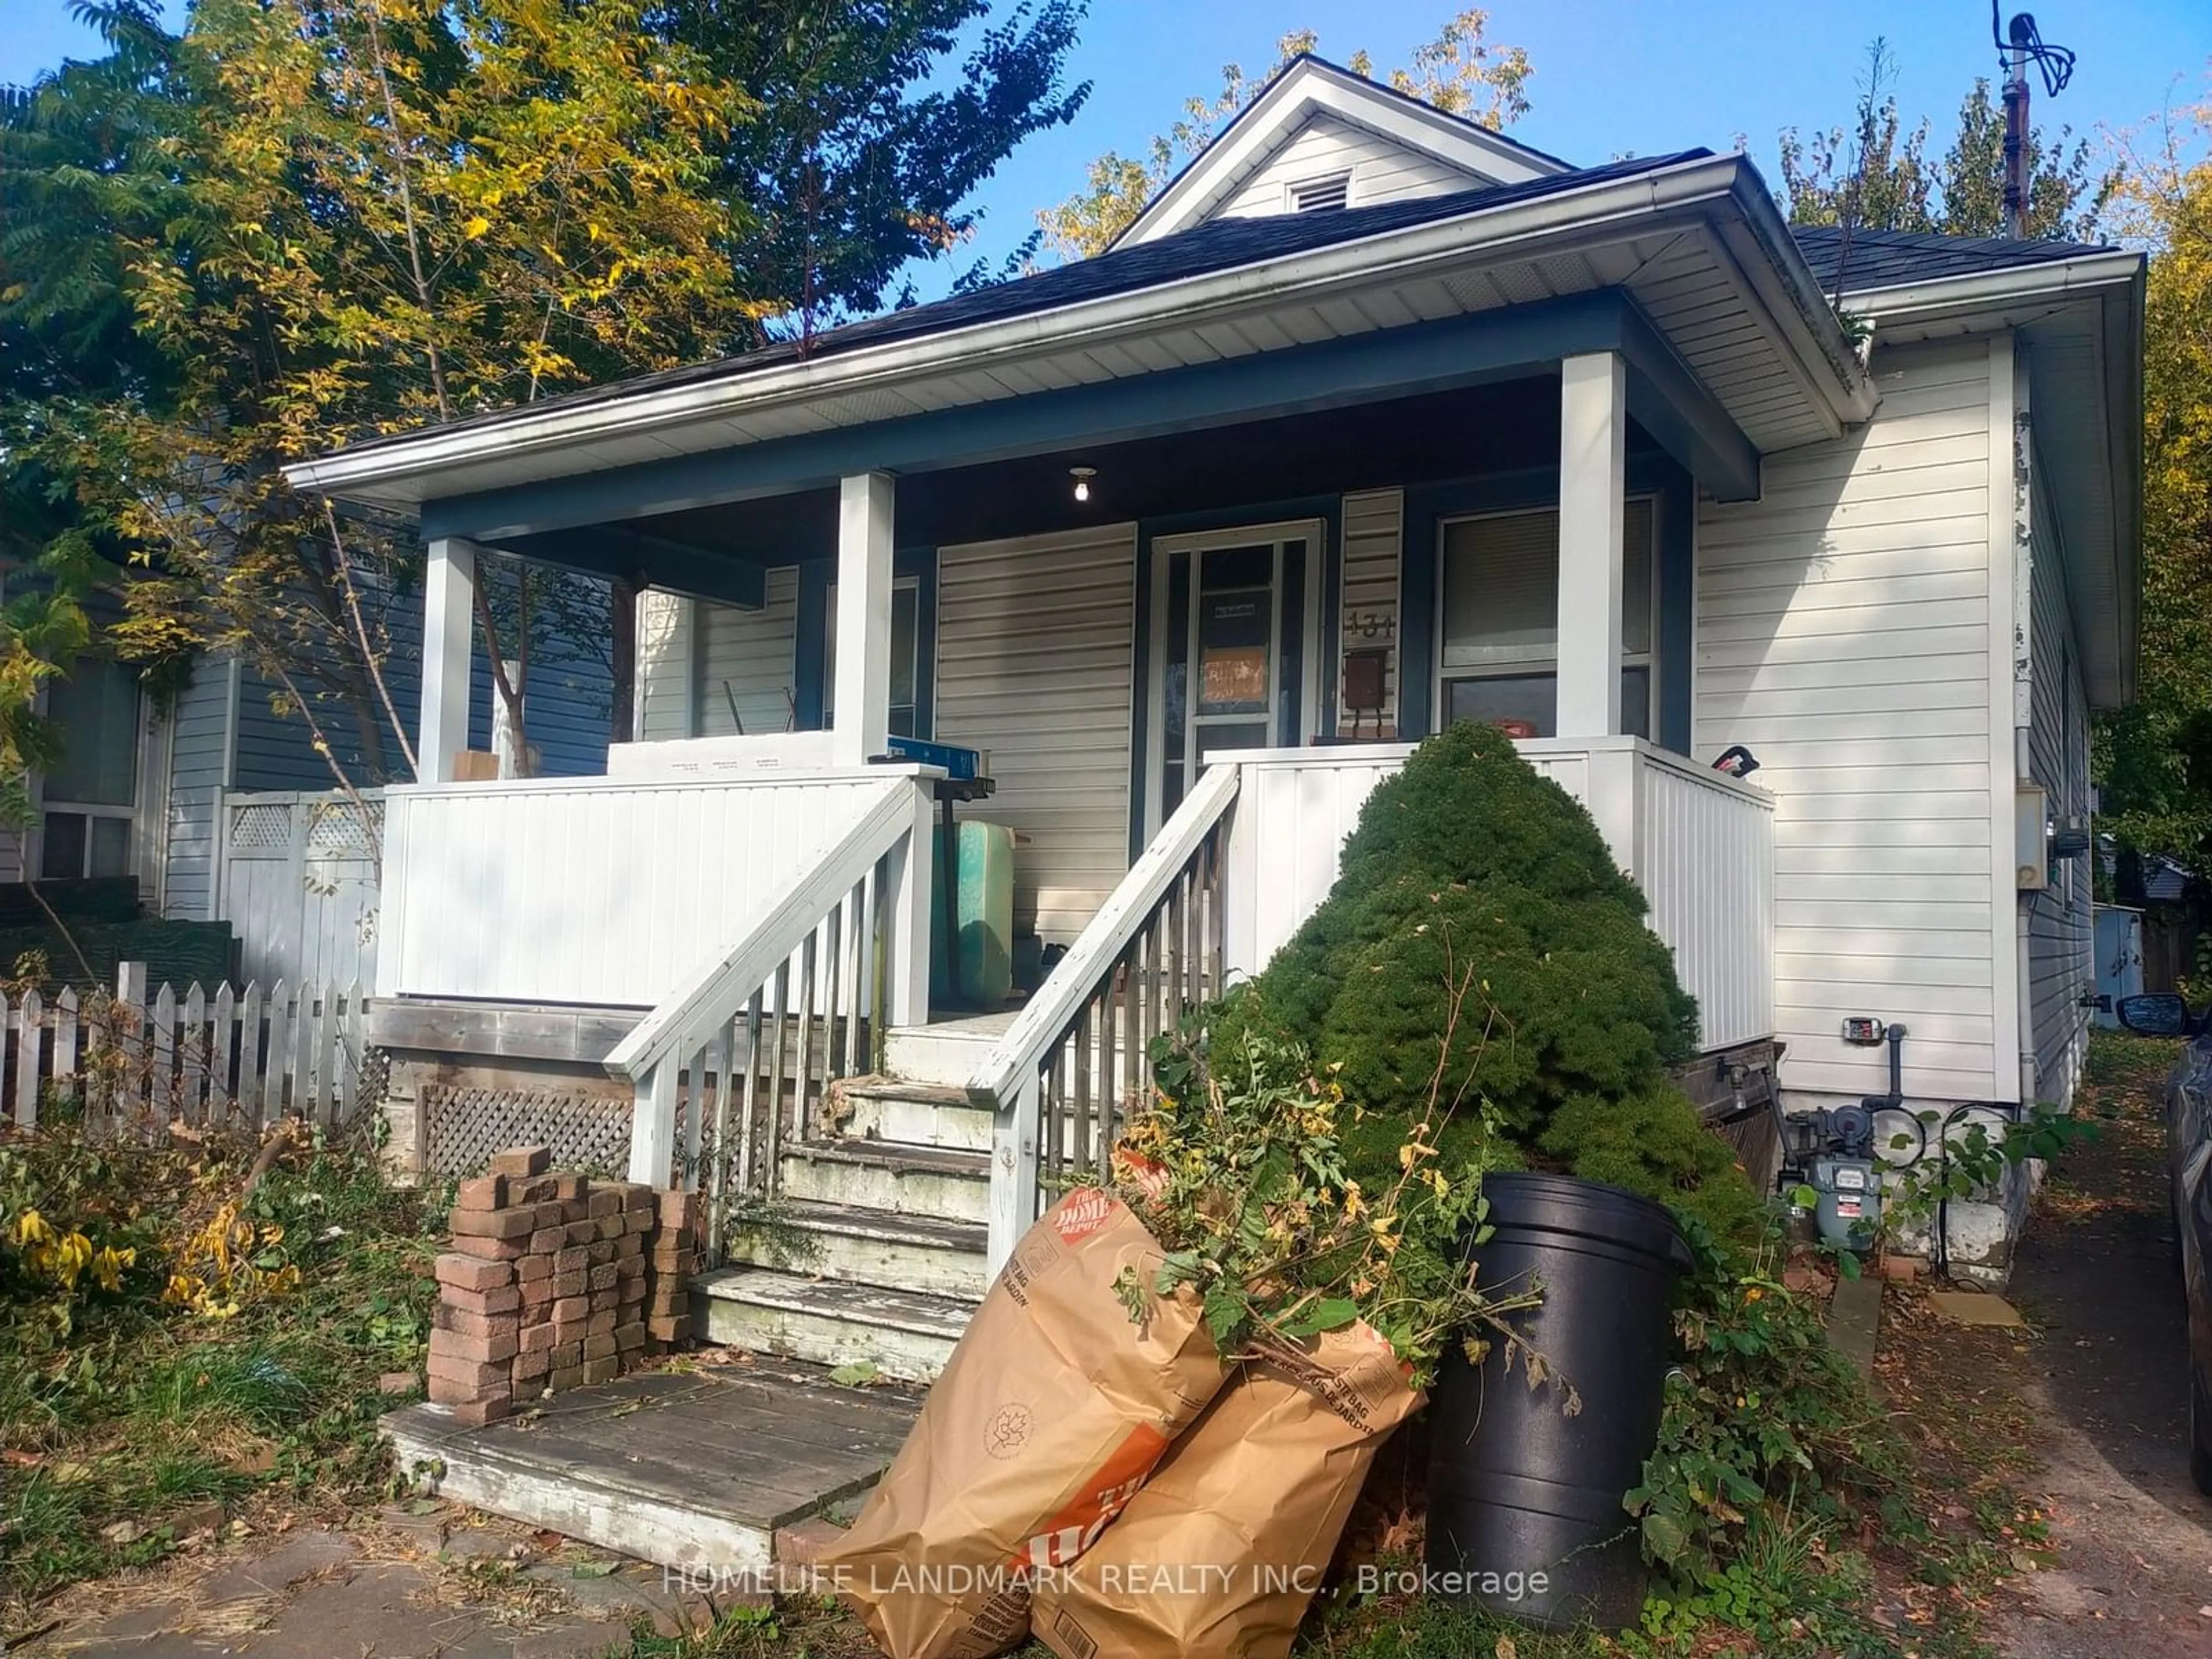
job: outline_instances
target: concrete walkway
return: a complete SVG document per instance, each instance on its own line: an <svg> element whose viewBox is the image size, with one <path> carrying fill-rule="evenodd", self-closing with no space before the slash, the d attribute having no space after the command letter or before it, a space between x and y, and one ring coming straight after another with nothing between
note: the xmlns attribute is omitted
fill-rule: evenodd
<svg viewBox="0 0 2212 1659"><path fill-rule="evenodd" d="M620 1559L449 1505L425 1502L386 1509L345 1531L309 1525L215 1553L179 1559L158 1576L87 1585L58 1609L62 1622L14 1652L83 1659L205 1659L219 1655L289 1659L592 1659L629 1652L634 1629L642 1622L666 1638L710 1628L728 1606L665 1578L659 1569Z"/></svg>

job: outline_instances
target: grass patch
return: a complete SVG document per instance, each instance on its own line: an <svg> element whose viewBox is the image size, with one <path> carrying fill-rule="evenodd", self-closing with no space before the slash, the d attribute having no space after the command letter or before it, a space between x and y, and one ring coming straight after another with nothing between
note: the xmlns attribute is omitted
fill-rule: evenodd
<svg viewBox="0 0 2212 1659"><path fill-rule="evenodd" d="M2091 1030L2083 1080L2094 1089L2157 1092L2179 1055L2182 1044L2181 1039L2146 1036L2121 1030L2099 1028ZM2104 1103L2092 1098L2093 1109Z"/></svg>
<svg viewBox="0 0 2212 1659"><path fill-rule="evenodd" d="M393 1401L378 1388L383 1373L415 1368L428 1336L438 1214L419 1195L386 1186L368 1139L308 1138L246 1192L257 1144L226 1137L156 1148L87 1144L66 1121L0 1141L0 1228L16 1249L0 1255L0 1633L33 1624L33 1607L72 1582L156 1561L195 1533L279 1501L295 1511L349 1505L383 1484L374 1421ZM71 1234L132 1255L109 1285L84 1272L67 1284L20 1246L42 1226L64 1244ZM211 1255L208 1243L218 1229L232 1249Z"/></svg>

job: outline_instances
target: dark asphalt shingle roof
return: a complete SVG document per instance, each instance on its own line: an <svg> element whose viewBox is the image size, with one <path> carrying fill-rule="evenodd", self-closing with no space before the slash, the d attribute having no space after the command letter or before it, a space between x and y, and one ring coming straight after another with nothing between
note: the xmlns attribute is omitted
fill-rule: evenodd
<svg viewBox="0 0 2212 1659"><path fill-rule="evenodd" d="M1176 234L1107 252L967 294L856 321L816 336L809 355L816 359L1140 290L1475 212L1520 204L1709 156L1713 152L1700 149L1614 162L1516 185L1487 186L1365 207L1212 221ZM1844 289L1849 292L2060 259L2098 249L2087 245L1860 229L1851 236ZM587 387L517 409L492 412L453 424L460 428L492 426L562 407L580 407L644 392L739 377L801 358L797 343L780 343L749 353ZM1841 234L1834 228L1795 228L1796 240L1824 290L1832 288ZM403 433L363 441L343 453L355 453L409 441L419 434Z"/></svg>
<svg viewBox="0 0 2212 1659"><path fill-rule="evenodd" d="M1843 290L1850 292L1979 274L1992 270L2057 261L2087 253L2110 251L2102 246L2064 241L1949 236L1936 234L1861 228L1853 231L1844 255L1841 230L1834 227L1794 227L1793 236L1823 289L1833 289L1839 254L1847 259Z"/></svg>
<svg viewBox="0 0 2212 1659"><path fill-rule="evenodd" d="M1709 150L1693 149L1671 155L1633 159L1516 185L1489 186L1365 207L1212 221L1177 234L1103 253L963 295L850 323L815 336L810 355L814 359L1128 293L1488 209L1519 204L1710 155ZM643 392L735 377L800 359L796 343L779 343L750 353L586 387L521 408L486 414L442 429L480 426ZM407 441L416 434L400 434L352 446L349 453Z"/></svg>

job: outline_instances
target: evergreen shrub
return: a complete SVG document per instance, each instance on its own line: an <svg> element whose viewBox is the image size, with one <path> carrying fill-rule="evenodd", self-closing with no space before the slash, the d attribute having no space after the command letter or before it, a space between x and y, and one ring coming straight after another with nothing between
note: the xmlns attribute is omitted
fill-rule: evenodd
<svg viewBox="0 0 2212 1659"><path fill-rule="evenodd" d="M1669 951L1645 926L1644 896L1619 868L1589 812L1555 782L1539 775L1496 729L1467 722L1429 739L1370 796L1344 850L1340 877L1327 899L1227 1014L1227 1027L1257 1020L1290 1033L1341 1069L1338 1081L1367 1115L1346 1129L1346 1152L1355 1173L1379 1178L1436 1090L1443 1102L1462 1102L1437 1142L1447 1160L1475 1159L1484 1101L1510 1148L1486 1149L1492 1164L1525 1161L1623 1185L1704 1213L1719 1231L1732 1231L1757 1209L1748 1182L1666 1074L1698 1051L1696 1005L1678 982Z"/></svg>

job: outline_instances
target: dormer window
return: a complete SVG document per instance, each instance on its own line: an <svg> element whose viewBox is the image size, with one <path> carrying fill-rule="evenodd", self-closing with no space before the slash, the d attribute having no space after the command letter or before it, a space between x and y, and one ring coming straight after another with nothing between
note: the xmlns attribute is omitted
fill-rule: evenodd
<svg viewBox="0 0 2212 1659"><path fill-rule="evenodd" d="M1300 213L1341 209L1348 205L1350 173L1346 172L1291 184L1288 187L1291 211Z"/></svg>

